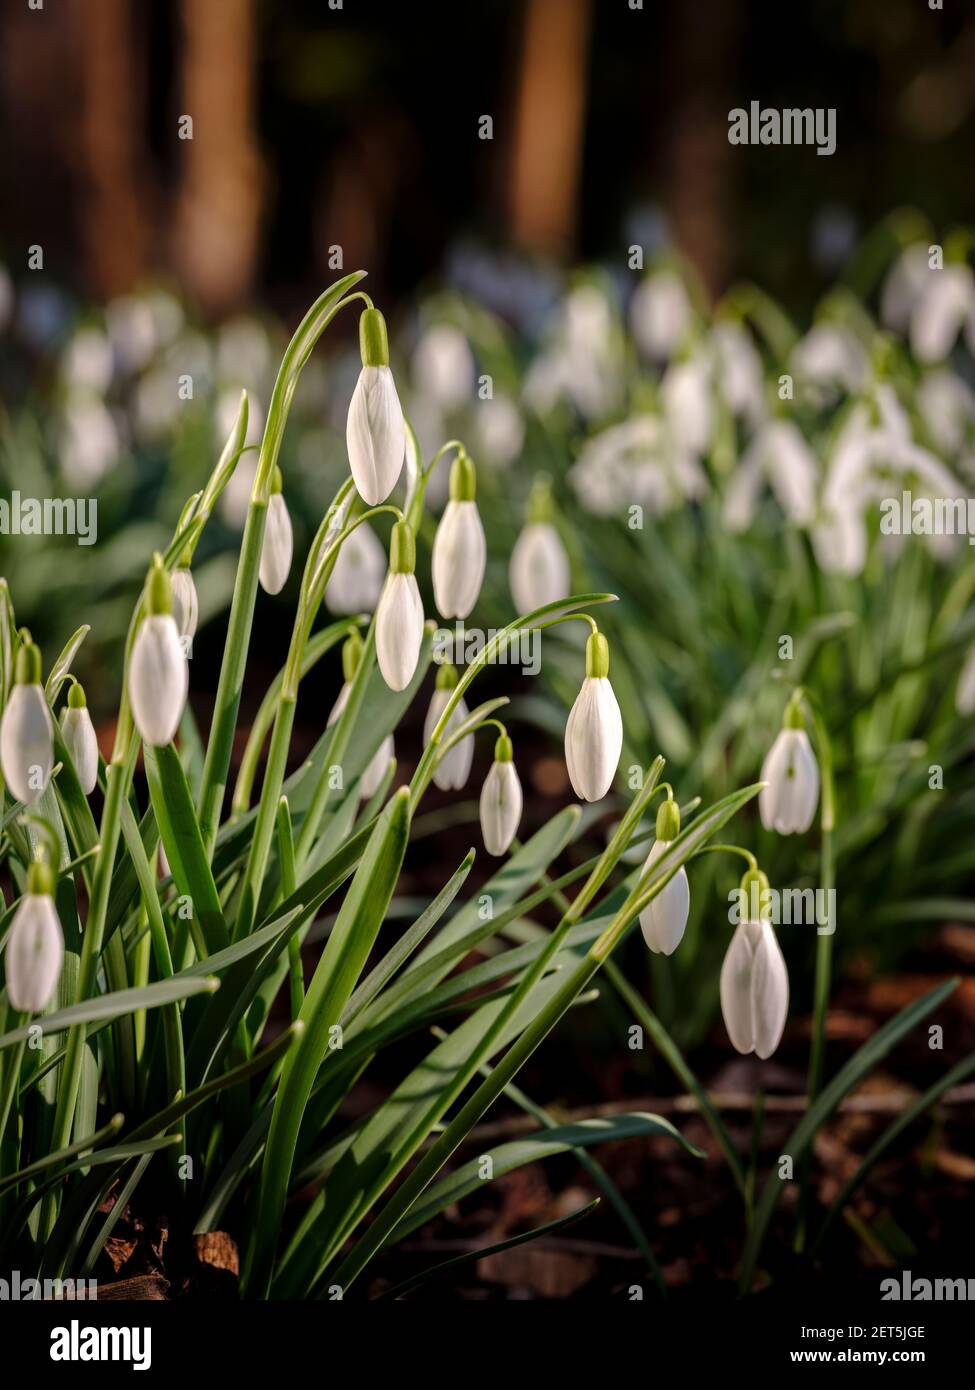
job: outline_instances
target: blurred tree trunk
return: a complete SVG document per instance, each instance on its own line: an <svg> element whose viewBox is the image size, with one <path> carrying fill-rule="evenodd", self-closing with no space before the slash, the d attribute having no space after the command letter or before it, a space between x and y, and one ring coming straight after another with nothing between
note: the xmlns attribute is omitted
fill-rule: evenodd
<svg viewBox="0 0 975 1390"><path fill-rule="evenodd" d="M717 295L726 283L729 257L726 229L729 224L731 193L735 175L734 159L736 151L728 143L728 111L735 105L747 104L747 99L732 99L741 24L741 0L696 0L696 4L670 5L670 39L665 70L671 75L668 108L671 114L665 139L664 162L664 201L676 243L696 267L710 295Z"/></svg>
<svg viewBox="0 0 975 1390"><path fill-rule="evenodd" d="M189 293L209 312L222 312L239 304L252 291L257 257L264 181L255 135L255 24L252 0L181 0L183 44L179 109L174 115L174 139L178 139L181 117L192 117L192 138L179 139L182 173L174 231L174 255L179 273Z"/></svg>
<svg viewBox="0 0 975 1390"><path fill-rule="evenodd" d="M570 256L574 247L583 141L592 0L527 0L517 92L510 190L510 222L513 239L527 250L559 258Z"/></svg>

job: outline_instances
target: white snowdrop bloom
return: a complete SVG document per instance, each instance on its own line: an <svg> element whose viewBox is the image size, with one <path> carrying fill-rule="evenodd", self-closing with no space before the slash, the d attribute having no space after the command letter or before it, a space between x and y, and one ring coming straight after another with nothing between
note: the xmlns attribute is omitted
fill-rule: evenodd
<svg viewBox="0 0 975 1390"><path fill-rule="evenodd" d="M951 351L961 330L975 314L975 276L966 264L949 263L939 270L930 270L928 280L914 305L910 323L910 343L915 356L923 363L942 362Z"/></svg>
<svg viewBox="0 0 975 1390"><path fill-rule="evenodd" d="M971 424L975 419L975 395L970 386L948 367L940 367L925 373L918 388L917 401L921 415L937 447L945 453L955 454L961 447Z"/></svg>
<svg viewBox="0 0 975 1390"><path fill-rule="evenodd" d="M665 371L660 388L661 403L667 424L681 447L691 454L699 457L706 453L710 442L714 416L709 365L702 352L684 361L673 362Z"/></svg>
<svg viewBox="0 0 975 1390"><path fill-rule="evenodd" d="M480 593L486 566L486 538L475 500L476 477L473 463L465 453L459 453L451 467L449 500L436 532L432 554L432 581L437 608L444 618L466 618L473 608Z"/></svg>
<svg viewBox="0 0 975 1390"><path fill-rule="evenodd" d="M469 733L441 758L433 774L434 784L442 790L458 790L466 784L471 768L474 751L474 736ZM423 732L424 744L428 745L457 684L458 676L455 668L448 662L438 667L435 687L425 719ZM442 748L468 717L469 709L461 696L452 712L440 740Z"/></svg>
<svg viewBox="0 0 975 1390"><path fill-rule="evenodd" d="M599 418L609 413L619 402L622 377L622 344L614 323L613 313L606 295L593 284L584 284L573 289L566 298L546 348L532 362L526 375L523 393L525 401L540 413L547 413L560 399L567 399L587 419Z"/></svg>
<svg viewBox="0 0 975 1390"><path fill-rule="evenodd" d="M55 884L54 876L49 866L34 861L28 868L27 889L13 916L4 956L8 997L13 1008L24 1013L39 1013L46 1009L52 998L60 977L64 955L63 933L53 899Z"/></svg>
<svg viewBox="0 0 975 1390"><path fill-rule="evenodd" d="M963 665L957 684L955 698L955 707L958 714L965 716L975 713L975 647L969 653Z"/></svg>
<svg viewBox="0 0 975 1390"><path fill-rule="evenodd" d="M570 482L584 507L595 515L611 515L637 503L655 516L662 516L684 501L698 500L708 492L707 476L699 461L678 444L658 416L641 413L620 424L601 431L587 441L569 475Z"/></svg>
<svg viewBox="0 0 975 1390"><path fill-rule="evenodd" d="M131 295L123 295L112 300L106 307L106 324L116 358L122 370L126 373L138 371L147 364L157 347L157 331L151 307L144 299Z"/></svg>
<svg viewBox="0 0 975 1390"><path fill-rule="evenodd" d="M787 966L771 923L766 918L742 922L736 928L723 962L720 975L720 996L723 1018L732 1045L742 1054L754 1053L763 1060L771 1056L781 1040L788 1011L789 987Z"/></svg>
<svg viewBox="0 0 975 1390"><path fill-rule="evenodd" d="M291 566L293 551L293 534L291 521L282 493L282 482L280 470L275 466L271 493L268 504L259 570L259 578L262 588L270 595L279 593L287 580Z"/></svg>
<svg viewBox="0 0 975 1390"><path fill-rule="evenodd" d="M523 792L513 760L512 742L506 733L496 740L494 761L483 783L479 801L479 811L483 842L488 853L497 858L506 853L518 831L523 809Z"/></svg>
<svg viewBox="0 0 975 1390"><path fill-rule="evenodd" d="M71 486L81 489L94 487L117 463L121 447L118 427L111 413L98 397L76 392L70 395L65 406L59 447L61 468L65 481Z"/></svg>
<svg viewBox="0 0 975 1390"><path fill-rule="evenodd" d="M817 761L804 728L801 710L794 698L787 706L784 723L763 763L760 780L766 784L759 793L759 810L763 826L780 834L806 833L812 823L819 798L819 771Z"/></svg>
<svg viewBox="0 0 975 1390"><path fill-rule="evenodd" d="M686 289L677 273L669 269L661 269L644 278L633 295L630 306L630 320L633 336L639 348L649 357L656 361L667 361L681 345L689 332L692 321L692 309Z"/></svg>
<svg viewBox="0 0 975 1390"><path fill-rule="evenodd" d="M173 614L180 636L192 640L198 627L198 595L192 573L188 565L180 565L172 574L171 579L173 606Z"/></svg>
<svg viewBox="0 0 975 1390"><path fill-rule="evenodd" d="M685 869L681 867L641 912L639 921L646 944L653 952L670 956L675 951L683 937L689 913L689 885ZM657 812L656 837L644 865L644 875L667 850L680 832L680 813L676 802L668 798Z"/></svg>
<svg viewBox="0 0 975 1390"><path fill-rule="evenodd" d="M375 794L381 784L389 764L395 757L395 747L393 735L389 733L384 739L370 761L363 773L360 782L360 793L363 799L367 800Z"/></svg>
<svg viewBox="0 0 975 1390"><path fill-rule="evenodd" d="M861 574L866 562L868 536L864 517L851 507L834 511L826 508L812 530L812 537L817 561L825 572L851 577Z"/></svg>
<svg viewBox="0 0 975 1390"><path fill-rule="evenodd" d="M101 330L90 326L78 330L67 345L62 358L62 377L70 390L80 389L101 396L106 392L112 380L113 368L113 354L111 342Z"/></svg>
<svg viewBox="0 0 975 1390"><path fill-rule="evenodd" d="M15 660L15 682L10 692L0 723L0 766L11 795L17 800L29 804L37 800L49 784L54 761L53 722L41 681L41 654L25 630Z"/></svg>
<svg viewBox="0 0 975 1390"><path fill-rule="evenodd" d="M385 681L392 690L403 690L408 686L415 672L423 636L424 615L421 598L415 577L415 539L407 521L400 521L394 525L391 538L389 570L376 610L376 649L378 665Z"/></svg>
<svg viewBox="0 0 975 1390"><path fill-rule="evenodd" d="M494 464L504 467L513 462L521 452L525 433L524 421L516 403L509 396L498 394L491 398L478 402L476 420L477 437L483 454Z"/></svg>
<svg viewBox="0 0 975 1390"><path fill-rule="evenodd" d="M351 471L358 491L368 505L375 506L385 501L398 481L405 457L406 437L402 410L389 364L387 333L383 316L376 309L367 309L360 317L360 350L362 367L349 407L346 431L347 449Z"/></svg>
<svg viewBox="0 0 975 1390"><path fill-rule="evenodd" d="M371 612L376 608L386 572L386 555L381 544L367 522L355 528L341 544L324 594L326 606L335 614L345 614Z"/></svg>
<svg viewBox="0 0 975 1390"><path fill-rule="evenodd" d="M928 281L929 275L933 273L930 268L928 247L920 242L906 248L894 263L883 284L880 301L880 319L885 326L903 334L907 332L914 308Z"/></svg>
<svg viewBox="0 0 975 1390"><path fill-rule="evenodd" d="M604 635L594 631L586 643L586 676L568 717L565 733L565 756L570 781L577 796L591 802L601 800L609 791L618 766L622 750L623 732L621 711L609 680L609 647Z"/></svg>
<svg viewBox="0 0 975 1390"><path fill-rule="evenodd" d="M721 390L728 406L735 415L756 423L761 420L764 412L764 377L761 358L750 335L739 322L725 321L715 325L712 336L716 352L716 364Z"/></svg>
<svg viewBox="0 0 975 1390"><path fill-rule="evenodd" d="M839 388L848 394L854 394L861 389L866 378L868 367L867 354L853 332L842 324L823 321L814 325L798 342L792 352L791 367L801 382L808 382L818 387Z"/></svg>
<svg viewBox="0 0 975 1390"><path fill-rule="evenodd" d="M570 568L568 556L558 531L549 520L529 521L521 532L512 551L509 567L509 583L517 614L525 614L567 597L570 590Z"/></svg>
<svg viewBox="0 0 975 1390"><path fill-rule="evenodd" d="M128 689L134 722L141 737L149 746L164 746L171 742L177 730L186 700L188 688L188 666L172 610L172 590L169 576L157 558L150 572L146 587L146 612L139 626L133 646L128 673Z"/></svg>
<svg viewBox="0 0 975 1390"><path fill-rule="evenodd" d="M770 481L775 495L787 518L797 525L806 526L811 522L815 511L819 469L816 458L798 426L790 420L772 418L756 435L743 454L738 468L748 474L755 465ZM732 501L737 504L741 499L733 492Z"/></svg>
<svg viewBox="0 0 975 1390"><path fill-rule="evenodd" d="M441 323L432 326L422 333L412 355L412 374L418 389L434 400L442 411L449 413L456 411L472 399L475 385L475 362L468 342L463 332L453 324Z"/></svg>
<svg viewBox="0 0 975 1390"><path fill-rule="evenodd" d="M86 703L85 693L81 685L76 682L70 688L67 704L62 712L61 721L62 735L83 792L87 796L91 794L97 782L99 753L96 734Z"/></svg>

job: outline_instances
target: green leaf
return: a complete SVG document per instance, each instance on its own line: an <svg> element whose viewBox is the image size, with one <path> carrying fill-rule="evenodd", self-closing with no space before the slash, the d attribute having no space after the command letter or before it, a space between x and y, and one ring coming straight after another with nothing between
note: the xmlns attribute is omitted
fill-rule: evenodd
<svg viewBox="0 0 975 1390"><path fill-rule="evenodd" d="M76 630L65 646L52 667L45 683L45 694L49 703L53 705L64 681L68 675L74 658L90 630L90 625L84 624Z"/></svg>
<svg viewBox="0 0 975 1390"><path fill-rule="evenodd" d="M219 987L219 981L211 976L201 977L175 977L138 988L131 988L97 996L37 1018L34 1022L0 1036L0 1049L25 1040L30 1036L32 1027L39 1025L45 1035L61 1032L76 1025L125 1016L137 1010L152 1009L203 993L211 993Z"/></svg>

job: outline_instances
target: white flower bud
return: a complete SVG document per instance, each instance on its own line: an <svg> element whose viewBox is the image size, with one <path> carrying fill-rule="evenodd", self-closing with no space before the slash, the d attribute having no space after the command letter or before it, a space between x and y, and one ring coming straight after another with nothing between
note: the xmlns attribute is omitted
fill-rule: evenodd
<svg viewBox="0 0 975 1390"><path fill-rule="evenodd" d="M483 784L479 802L480 821L485 850L497 858L506 853L518 831L523 809L523 792L512 757L511 741L505 734L497 740L494 761Z"/></svg>
<svg viewBox="0 0 975 1390"><path fill-rule="evenodd" d="M128 672L128 693L137 730L145 742L152 746L164 746L171 742L177 730L188 692L188 667L172 610L171 580L157 557L146 584L146 613L139 626L133 646Z"/></svg>
<svg viewBox="0 0 975 1390"><path fill-rule="evenodd" d="M656 953L671 955L680 943L683 937L689 913L689 884L685 870L682 866L659 891L640 914L640 924L647 946ZM656 837L645 862L643 874L667 851L680 831L680 813L675 801L668 799L658 811Z"/></svg>
<svg viewBox="0 0 975 1390"><path fill-rule="evenodd" d="M593 633L588 640L586 662L587 674L567 720L565 735L565 756L570 781L577 796L591 802L601 800L610 789L621 757L623 733L621 712L608 677L608 646L602 633Z"/></svg>
<svg viewBox="0 0 975 1390"><path fill-rule="evenodd" d="M13 917L4 956L7 988L11 1005L20 1012L39 1013L46 1008L52 997L60 976L64 954L63 934L52 897L48 891L33 891L41 883L53 889L53 880L50 870L33 863L28 872L28 888Z"/></svg>
<svg viewBox="0 0 975 1390"><path fill-rule="evenodd" d="M0 765L11 794L18 800L29 804L38 799L48 785L53 767L53 723L43 688L40 683L40 653L28 636L17 651L16 678L0 722Z"/></svg>
<svg viewBox="0 0 975 1390"><path fill-rule="evenodd" d="M273 490L269 500L259 570L259 578L262 588L269 594L278 594L287 580L291 565L293 550L293 533L289 514L281 492Z"/></svg>
<svg viewBox="0 0 975 1390"><path fill-rule="evenodd" d="M198 625L198 598L196 586L191 570L186 566L179 566L171 576L173 606L173 614L180 637L193 639Z"/></svg>
<svg viewBox="0 0 975 1390"><path fill-rule="evenodd" d="M474 749L474 738L472 733L461 740L441 758L433 774L433 782L443 791L458 790L466 784L472 764ZM425 719L423 733L424 743L428 744L457 683L457 673L451 665L444 665L438 670L437 681ZM462 696L451 714L441 739L441 748L468 717L469 710Z"/></svg>
<svg viewBox="0 0 975 1390"><path fill-rule="evenodd" d="M358 491L368 505L375 506L386 500L398 480L405 457L406 436L402 410L389 364L385 322L378 310L368 309L360 317L360 349L363 366L349 406L346 437L350 468Z"/></svg>
<svg viewBox="0 0 975 1390"><path fill-rule="evenodd" d="M548 521L528 522L519 536L512 551L509 567L509 581L516 612L523 615L567 597L570 586L569 559L556 528Z"/></svg>
<svg viewBox="0 0 975 1390"><path fill-rule="evenodd" d="M76 682L69 692L68 703L62 712L61 721L62 735L83 792L87 796L91 794L97 782L99 751L94 727L86 705L84 691Z"/></svg>
<svg viewBox="0 0 975 1390"><path fill-rule="evenodd" d="M786 963L770 921L745 921L737 926L723 961L720 977L720 995L723 1017L732 1044L742 1055L754 1052L763 1060L771 1056L781 1040L788 1011L789 987Z"/></svg>
<svg viewBox="0 0 975 1390"><path fill-rule="evenodd" d="M324 595L326 605L333 614L345 614L369 612L374 610L378 602L386 572L386 556L382 546L368 524L362 524L352 531L341 544Z"/></svg>
<svg viewBox="0 0 975 1390"><path fill-rule="evenodd" d="M482 586L486 563L486 538L475 500L476 478L473 462L462 451L453 462L450 478L450 497L437 530L432 552L432 580L437 608L445 618L466 618L474 607Z"/></svg>
<svg viewBox="0 0 975 1390"><path fill-rule="evenodd" d="M804 833L809 829L815 814L819 796L819 774L818 765L807 735L803 728L787 727L781 730L764 760L760 780L768 784L759 792L759 810L763 826L780 834Z"/></svg>
<svg viewBox="0 0 975 1390"><path fill-rule="evenodd" d="M415 543L408 522L397 522L393 528L390 553L390 569L376 609L375 624L377 661L383 678L391 689L399 691L408 686L415 672L422 642L424 619L422 601L413 571L415 564Z"/></svg>

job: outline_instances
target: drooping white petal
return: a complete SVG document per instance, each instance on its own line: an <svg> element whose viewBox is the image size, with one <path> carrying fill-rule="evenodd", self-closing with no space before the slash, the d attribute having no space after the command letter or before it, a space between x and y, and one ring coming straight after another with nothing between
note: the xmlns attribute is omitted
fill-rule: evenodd
<svg viewBox="0 0 975 1390"><path fill-rule="evenodd" d="M925 363L942 361L950 352L961 328L971 314L975 305L975 280L969 267L950 263L939 270L930 271L926 282L915 303L911 317L910 334L911 346L918 360Z"/></svg>
<svg viewBox="0 0 975 1390"><path fill-rule="evenodd" d="M290 571L293 549L293 532L289 514L283 496L279 493L273 493L269 500L259 571L259 578L262 588L269 594L277 594L283 587Z"/></svg>
<svg viewBox="0 0 975 1390"><path fill-rule="evenodd" d="M382 546L368 524L361 524L340 545L331 575L325 589L325 603L333 614L347 614L373 611L379 599L387 567L387 558Z"/></svg>
<svg viewBox="0 0 975 1390"><path fill-rule="evenodd" d="M88 707L73 708L66 705L61 718L62 734L83 792L87 797L93 791L97 781L98 763L98 743Z"/></svg>
<svg viewBox="0 0 975 1390"><path fill-rule="evenodd" d="M129 671L129 695L135 724L143 740L152 746L164 746L172 740L177 730L185 703L188 687L188 667L174 618L168 614L151 614L141 621L133 647Z"/></svg>
<svg viewBox="0 0 975 1390"><path fill-rule="evenodd" d="M363 366L349 406L346 440L351 472L359 493L369 506L378 505L387 498L398 480L405 456L405 430L402 411L392 374L388 366Z"/></svg>
<svg viewBox="0 0 975 1390"><path fill-rule="evenodd" d="M682 940L689 913L689 885L686 873L683 866L650 902L640 915L640 922L646 944L654 952L670 956ZM652 846L644 866L644 874L668 848L672 842L657 840Z"/></svg>
<svg viewBox="0 0 975 1390"><path fill-rule="evenodd" d="M754 951L751 986L752 1030L755 1053L763 1060L772 1055L781 1040L788 1011L789 989L788 974L784 957L771 924L763 920Z"/></svg>
<svg viewBox="0 0 975 1390"><path fill-rule="evenodd" d="M660 387L661 405L668 425L676 441L692 455L700 456L706 452L711 436L713 409L708 366L702 355L685 361L672 363L665 372Z"/></svg>
<svg viewBox="0 0 975 1390"><path fill-rule="evenodd" d="M415 672L422 640L424 619L421 599L415 577L412 573L389 573L376 609L376 651L379 668L388 686L394 690L403 690L408 686Z"/></svg>
<svg viewBox="0 0 975 1390"><path fill-rule="evenodd" d="M52 997L60 976L64 954L63 934L52 898L45 894L27 893L16 910L11 926L5 954L6 981L10 1003L16 1010L37 1014L46 1008Z"/></svg>
<svg viewBox="0 0 975 1390"><path fill-rule="evenodd" d="M782 729L765 758L760 779L768 784L759 794L759 810L764 827L782 834L805 833L812 823L819 797L819 774L818 765L807 735L803 729Z"/></svg>
<svg viewBox="0 0 975 1390"><path fill-rule="evenodd" d="M180 636L191 639L194 637L198 623L198 598L196 586L190 569L182 565L171 574L173 614Z"/></svg>
<svg viewBox="0 0 975 1390"><path fill-rule="evenodd" d="M608 677L585 677L568 718L565 733L565 755L570 781L577 796L588 801L598 801L608 793L617 769L622 749L623 729L620 709Z"/></svg>
<svg viewBox="0 0 975 1390"><path fill-rule="evenodd" d="M475 501L451 501L447 504L436 532L432 556L432 581L437 608L444 618L466 618L474 607L482 586L486 562L486 541L483 527Z"/></svg>
<svg viewBox="0 0 975 1390"><path fill-rule="evenodd" d="M534 522L526 525L516 541L509 564L509 581L516 612L522 615L567 597L570 587L570 571L567 553L556 528L549 522Z"/></svg>
<svg viewBox="0 0 975 1390"><path fill-rule="evenodd" d="M485 848L489 854L498 857L506 852L518 830L523 808L523 793L514 763L509 761L494 762L483 784L479 802L480 823Z"/></svg>
<svg viewBox="0 0 975 1390"><path fill-rule="evenodd" d="M365 799L370 798L378 790L390 762L395 756L395 749L393 735L389 734L384 739L376 753L370 761L362 775L360 785L361 796Z"/></svg>
<svg viewBox="0 0 975 1390"><path fill-rule="evenodd" d="M677 274L665 268L645 278L634 293L630 308L630 316L633 335L640 349L654 360L664 360L670 357L685 337L690 326L692 313L687 291Z"/></svg>
<svg viewBox="0 0 975 1390"><path fill-rule="evenodd" d="M11 691L0 725L0 762L7 785L15 798L26 803L34 802L47 787L53 766L53 723L43 690L40 685L16 683Z"/></svg>
<svg viewBox="0 0 975 1390"><path fill-rule="evenodd" d="M466 784L471 768L474 751L474 735L467 735L440 760L433 774L434 784L443 791L458 790ZM424 724L424 743L428 745L452 692L444 689L435 689L431 698ZM441 739L441 747L468 717L469 710L462 696L451 715Z"/></svg>
<svg viewBox="0 0 975 1390"><path fill-rule="evenodd" d="M756 946L761 934L761 925L756 922L745 922L737 926L725 955L720 974L719 988L721 1007L726 1029L734 1049L743 1054L751 1053L755 1048L754 1017L752 1002L752 973Z"/></svg>

